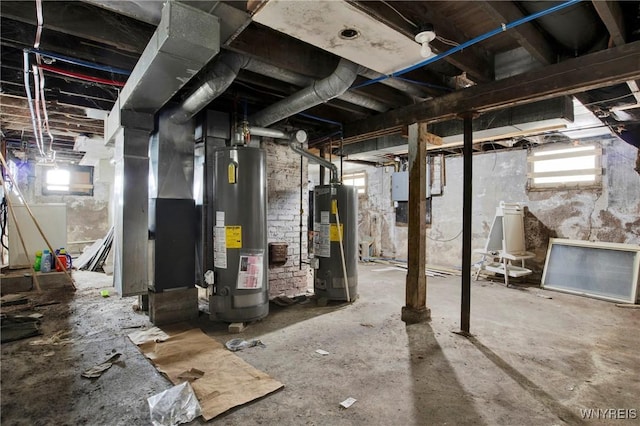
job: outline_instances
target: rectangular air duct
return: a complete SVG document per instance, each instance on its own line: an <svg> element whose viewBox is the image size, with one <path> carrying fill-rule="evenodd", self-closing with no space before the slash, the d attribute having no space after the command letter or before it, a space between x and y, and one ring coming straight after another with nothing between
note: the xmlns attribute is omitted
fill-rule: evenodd
<svg viewBox="0 0 640 426"><path fill-rule="evenodd" d="M167 102L203 67L220 51L220 28L218 18L181 3L168 1L162 11L162 18L158 27L144 50L106 121L105 132L105 141L113 144L113 137L125 119L121 115L120 110L133 110L144 113L155 113Z"/></svg>
<svg viewBox="0 0 640 426"><path fill-rule="evenodd" d="M262 5L253 16L254 21L290 36L381 73L387 74L417 63L424 59L420 55L420 45L414 40L386 25L347 1L306 1L270 0ZM372 45L376 48L376 55L370 54Z"/></svg>

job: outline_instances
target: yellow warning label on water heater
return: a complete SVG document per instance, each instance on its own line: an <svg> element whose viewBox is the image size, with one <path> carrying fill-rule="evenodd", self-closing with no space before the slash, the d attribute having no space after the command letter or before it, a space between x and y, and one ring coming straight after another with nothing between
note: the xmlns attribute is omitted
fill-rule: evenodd
<svg viewBox="0 0 640 426"><path fill-rule="evenodd" d="M225 233L226 247L230 249L237 248L242 248L242 226L225 226Z"/></svg>
<svg viewBox="0 0 640 426"><path fill-rule="evenodd" d="M331 214L337 214L337 200L331 200Z"/></svg>
<svg viewBox="0 0 640 426"><path fill-rule="evenodd" d="M228 166L228 183L231 184L235 184L236 182L236 166L234 163L230 163Z"/></svg>
<svg viewBox="0 0 640 426"><path fill-rule="evenodd" d="M331 222L330 227L330 241L335 242L339 242L340 240L344 238L343 229L343 224L340 224L340 233L338 232L338 228L337 224Z"/></svg>

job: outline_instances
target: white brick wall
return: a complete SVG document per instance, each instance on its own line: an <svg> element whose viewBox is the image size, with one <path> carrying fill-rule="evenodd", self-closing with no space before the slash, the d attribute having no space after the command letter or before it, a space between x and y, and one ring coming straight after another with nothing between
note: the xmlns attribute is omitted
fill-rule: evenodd
<svg viewBox="0 0 640 426"><path fill-rule="evenodd" d="M309 266L303 263L300 269L300 163L301 157L293 152L287 145L282 145L271 142L264 142L263 146L267 154L267 191L268 196L267 219L268 242L283 242L288 244L288 260L284 266L271 266L269 272L270 298L282 295L292 296L301 294L306 292L308 288L312 288L312 282L309 277ZM303 174L302 223L302 260L307 261L307 227L308 209L307 160L303 159L302 170Z"/></svg>

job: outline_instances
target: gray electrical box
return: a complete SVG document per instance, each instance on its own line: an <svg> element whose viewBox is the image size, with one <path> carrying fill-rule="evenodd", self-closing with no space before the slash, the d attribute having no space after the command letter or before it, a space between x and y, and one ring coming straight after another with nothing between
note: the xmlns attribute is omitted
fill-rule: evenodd
<svg viewBox="0 0 640 426"><path fill-rule="evenodd" d="M392 201L408 201L409 195L409 171L403 171L401 172L393 172L391 182ZM427 167L426 180L426 198L431 197L431 190L430 167Z"/></svg>
<svg viewBox="0 0 640 426"><path fill-rule="evenodd" d="M408 174L407 170L402 172L393 172L391 179L391 185L392 201L408 201Z"/></svg>

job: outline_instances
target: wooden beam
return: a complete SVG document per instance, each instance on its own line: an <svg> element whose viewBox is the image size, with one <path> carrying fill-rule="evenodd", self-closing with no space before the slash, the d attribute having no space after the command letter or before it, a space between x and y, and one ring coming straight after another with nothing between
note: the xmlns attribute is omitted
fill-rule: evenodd
<svg viewBox="0 0 640 426"><path fill-rule="evenodd" d="M616 46L620 46L626 43L625 30L625 26L623 13L618 1L612 1L592 0L592 3L598 14L605 25L610 35L612 40Z"/></svg>
<svg viewBox="0 0 640 426"><path fill-rule="evenodd" d="M430 122L446 120L468 111L485 112L515 105L525 104L562 95L569 95L592 89L610 86L627 81L640 78L640 41L601 51L575 58L537 70L497 81L467 88L433 99L348 124L344 128L345 138L383 132L389 129L412 123L425 121Z"/></svg>
<svg viewBox="0 0 640 426"><path fill-rule="evenodd" d="M447 57L443 59L463 71L476 82L485 82L493 80L493 58L487 51L478 46L471 46L462 52ZM458 29L451 26L445 16L439 13L427 2L398 2L395 7L402 10L406 16L421 17L420 23L433 23L436 34L455 41L461 43L471 38ZM412 40L415 35L417 29L405 21L396 13L390 10L388 5L381 2L359 1L353 4L387 25L404 34ZM436 39L430 43L436 52L444 52L452 47Z"/></svg>
<svg viewBox="0 0 640 426"><path fill-rule="evenodd" d="M401 320L408 324L423 322L430 319L430 311L426 306L426 175L426 141L421 137L418 124L411 124L409 128L409 190L408 213L408 270L406 278L406 304L402 309Z"/></svg>
<svg viewBox="0 0 640 426"><path fill-rule="evenodd" d="M152 35L155 30L154 26L109 11L89 4L77 1L43 1L44 28L109 45L128 52L142 53ZM2 0L2 16L34 25L37 23L35 6L33 2Z"/></svg>
<svg viewBox="0 0 640 426"><path fill-rule="evenodd" d="M230 45L230 49L234 51L258 58L273 65L314 78L323 78L332 73L338 64L338 58L316 47L303 43L296 39L255 23L251 23Z"/></svg>
<svg viewBox="0 0 640 426"><path fill-rule="evenodd" d="M505 33L512 37L534 57L542 64L546 65L557 62L556 58L556 54L552 46L549 42L536 28L533 24L529 22L509 30ZM515 21L525 16L516 5L514 2L506 1L483 1L479 3L483 8L493 19L495 23L499 25Z"/></svg>
<svg viewBox="0 0 640 426"><path fill-rule="evenodd" d="M132 70L137 62L139 55L135 53L120 51L110 46L65 34L49 29L44 29L41 38L40 49L65 55L71 57L101 64L109 65L114 67ZM3 46L13 47L20 50L33 47L37 26L2 17L0 21L1 42Z"/></svg>

